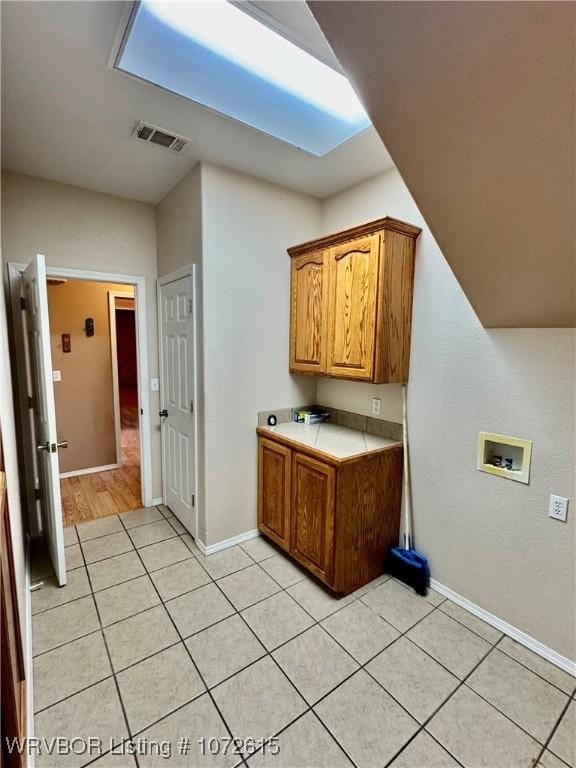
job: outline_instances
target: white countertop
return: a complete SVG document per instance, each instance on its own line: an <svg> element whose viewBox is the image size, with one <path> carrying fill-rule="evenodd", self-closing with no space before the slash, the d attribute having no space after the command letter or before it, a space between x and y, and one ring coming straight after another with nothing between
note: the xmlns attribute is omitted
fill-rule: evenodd
<svg viewBox="0 0 576 768"><path fill-rule="evenodd" d="M355 456L396 446L401 445L400 441L373 435L369 433L327 422L311 425L293 422L285 422L274 427L264 426L259 429L285 438L301 445L315 449L338 459L347 459Z"/></svg>

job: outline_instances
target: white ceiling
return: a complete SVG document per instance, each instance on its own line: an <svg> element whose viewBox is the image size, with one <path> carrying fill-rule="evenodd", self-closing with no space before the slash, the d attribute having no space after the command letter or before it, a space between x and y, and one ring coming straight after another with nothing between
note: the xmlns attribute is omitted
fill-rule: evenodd
<svg viewBox="0 0 576 768"><path fill-rule="evenodd" d="M198 161L213 162L318 197L327 197L391 166L391 159L372 127L320 159L172 94L119 73L107 65L126 4L117 2L71 2L2 2L2 165L6 169L152 203L158 202ZM304 1L265 0L251 3L253 14L273 15L274 26L328 63L338 64ZM195 140L188 152L181 156L135 141L130 134L140 118Z"/></svg>

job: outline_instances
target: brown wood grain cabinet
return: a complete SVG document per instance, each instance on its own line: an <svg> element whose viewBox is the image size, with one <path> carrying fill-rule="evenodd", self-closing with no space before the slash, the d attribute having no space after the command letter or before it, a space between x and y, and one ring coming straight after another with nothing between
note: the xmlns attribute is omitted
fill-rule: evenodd
<svg viewBox="0 0 576 768"><path fill-rule="evenodd" d="M290 547L290 527L291 449L277 442L261 437L258 448L258 528L277 544L288 551Z"/></svg>
<svg viewBox="0 0 576 768"><path fill-rule="evenodd" d="M288 249L291 259L290 372L310 374L378 383L405 382L408 377L414 268L415 242L421 229L392 218L388 217Z"/></svg>
<svg viewBox="0 0 576 768"><path fill-rule="evenodd" d="M303 446L259 428L258 527L261 533L286 550L294 559L335 592L347 595L382 574L388 549L398 544L402 478L402 444L346 459L340 459Z"/></svg>
<svg viewBox="0 0 576 768"><path fill-rule="evenodd" d="M291 262L291 304L292 332L290 344L290 366L304 372L311 373L320 372L325 369L325 347L323 340L326 335L326 312L324 306L327 299L326 280L323 251L319 250L309 252L299 257L293 258Z"/></svg>

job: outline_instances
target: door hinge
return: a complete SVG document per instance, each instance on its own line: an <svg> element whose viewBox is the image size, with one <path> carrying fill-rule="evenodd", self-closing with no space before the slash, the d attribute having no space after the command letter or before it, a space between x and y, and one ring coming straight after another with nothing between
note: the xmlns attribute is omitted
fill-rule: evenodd
<svg viewBox="0 0 576 768"><path fill-rule="evenodd" d="M191 506L194 507L195 507L195 496L196 495L192 494L191 499Z"/></svg>
<svg viewBox="0 0 576 768"><path fill-rule="evenodd" d="M34 409L34 398L33 396L29 396L27 397L28 409Z"/></svg>
<svg viewBox="0 0 576 768"><path fill-rule="evenodd" d="M40 488L35 488L34 493L34 497L36 501L39 501L41 498L41 493Z"/></svg>
<svg viewBox="0 0 576 768"><path fill-rule="evenodd" d="M26 301L25 297L21 296L20 299L20 306L21 310L25 310L26 308Z"/></svg>
<svg viewBox="0 0 576 768"><path fill-rule="evenodd" d="M188 299L188 310L191 315L192 312L193 303L192 305L192 299Z"/></svg>
<svg viewBox="0 0 576 768"><path fill-rule="evenodd" d="M194 404L192 399L190 402L190 412L193 413L194 413Z"/></svg>

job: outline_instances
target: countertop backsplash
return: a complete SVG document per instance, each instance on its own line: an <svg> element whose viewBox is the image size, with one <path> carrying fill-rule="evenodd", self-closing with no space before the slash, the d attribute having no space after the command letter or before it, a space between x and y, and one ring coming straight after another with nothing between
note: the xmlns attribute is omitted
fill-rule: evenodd
<svg viewBox="0 0 576 768"><path fill-rule="evenodd" d="M402 440L402 425L397 423L374 418L367 416L320 405L315 406L330 413L330 422L374 435L400 441ZM276 416L278 424L293 421L294 411L306 406L297 406L290 408L281 408L258 412L258 426L268 426L268 417L272 414Z"/></svg>

